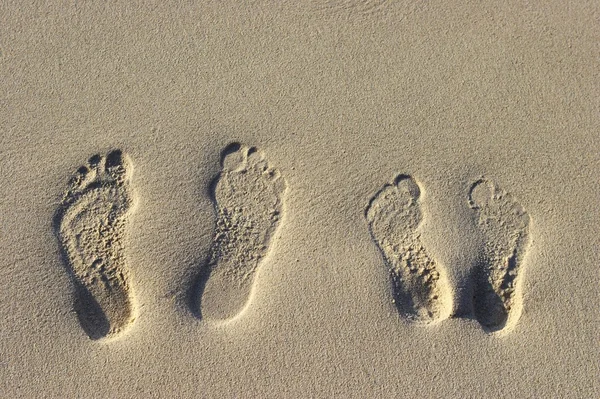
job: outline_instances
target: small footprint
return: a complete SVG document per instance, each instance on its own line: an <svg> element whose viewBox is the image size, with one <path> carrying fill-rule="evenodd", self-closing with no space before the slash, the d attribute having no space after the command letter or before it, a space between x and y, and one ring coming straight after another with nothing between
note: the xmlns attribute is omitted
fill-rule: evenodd
<svg viewBox="0 0 600 399"><path fill-rule="evenodd" d="M215 180L213 191L217 220L209 261L198 280L191 298L193 311L206 320L228 320L239 314L247 305L256 270L267 254L274 235L279 225L282 216L283 198L286 187L286 182L277 169L270 167L263 154L254 147L249 148L233 142L222 153L222 170Z"/></svg>
<svg viewBox="0 0 600 399"><path fill-rule="evenodd" d="M92 340L115 335L133 322L133 308L124 252L124 240L125 230L133 203L132 194L129 184L132 167L127 157L119 149L108 153L105 157L96 154L90 158L86 166L81 166L71 179L55 218L55 229L63 251L63 256L75 284L74 308L83 329Z"/></svg>
<svg viewBox="0 0 600 399"><path fill-rule="evenodd" d="M522 301L518 283L521 277L523 257L528 243L528 234L529 216L519 204L508 194L489 181L482 179L475 182L471 187L469 195L469 206L474 210L481 233L485 241L483 257L472 273L475 285L473 300L474 311L477 319L487 332L495 332L514 325L520 315L522 305Z"/></svg>
<svg viewBox="0 0 600 399"><path fill-rule="evenodd" d="M450 289L444 272L428 254L422 244L418 227L421 223L422 217L419 201L421 191L415 180L411 176L399 175L393 184L387 184L372 198L366 212L366 217L372 237L382 253L390 273L394 301L400 313L409 320L418 323L428 323L448 317L450 313Z"/></svg>

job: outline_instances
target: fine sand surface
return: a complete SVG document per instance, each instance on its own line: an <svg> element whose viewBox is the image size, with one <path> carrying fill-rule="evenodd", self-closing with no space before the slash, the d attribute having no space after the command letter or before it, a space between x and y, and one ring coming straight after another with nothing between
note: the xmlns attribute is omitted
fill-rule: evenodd
<svg viewBox="0 0 600 399"><path fill-rule="evenodd" d="M600 2L508 2L440 1L330 0L326 1L208 2L173 6L160 2L51 2L45 6L5 1L0 4L0 341L0 397L62 398L245 397L600 398Z"/></svg>

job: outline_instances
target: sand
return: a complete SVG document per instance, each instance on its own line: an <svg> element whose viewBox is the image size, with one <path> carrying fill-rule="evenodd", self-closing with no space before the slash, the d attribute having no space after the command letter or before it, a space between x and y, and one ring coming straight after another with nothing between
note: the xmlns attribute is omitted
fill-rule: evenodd
<svg viewBox="0 0 600 399"><path fill-rule="evenodd" d="M430 2L336 0L319 2L209 2L174 6L158 2L52 2L46 5L7 1L0 4L0 234L0 397L215 397L256 397L591 398L600 396L600 213L600 4L596 2L504 2L495 5L472 1Z"/></svg>

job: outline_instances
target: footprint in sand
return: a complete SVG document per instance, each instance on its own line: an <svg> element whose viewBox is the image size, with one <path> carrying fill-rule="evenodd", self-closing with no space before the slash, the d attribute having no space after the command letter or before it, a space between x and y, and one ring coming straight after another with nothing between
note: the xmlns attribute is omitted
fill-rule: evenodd
<svg viewBox="0 0 600 399"><path fill-rule="evenodd" d="M257 268L268 253L269 248L282 216L283 198L287 183L277 170L271 167L264 158L263 154L254 147L249 148L235 143L228 146L222 153L222 170L215 180L213 187L213 192L217 221L209 260L192 292L191 305L199 317L209 320L228 320L239 314L247 305Z"/></svg>
<svg viewBox="0 0 600 399"><path fill-rule="evenodd" d="M394 183L385 185L371 200L365 212L372 238L380 249L390 273L393 298L400 313L409 320L418 323L429 323L449 317L451 311L450 290L445 273L428 254L422 244L419 229L422 219L419 198L422 192L415 180L411 176L401 175L396 178Z"/></svg>
<svg viewBox="0 0 600 399"><path fill-rule="evenodd" d="M133 203L132 193L129 184L132 167L126 156L120 150L113 150L104 157L99 155L92 156L86 166L81 166L71 179L55 218L55 229L63 251L63 256L75 285L74 307L81 325L90 338L97 339L113 335L125 329L133 320L133 307L124 254L124 240L125 230Z"/></svg>
<svg viewBox="0 0 600 399"><path fill-rule="evenodd" d="M476 215L480 231L485 241L485 245L482 258L473 271L474 288L473 305L476 318L488 332L495 332L514 325L521 313L522 301L518 283L521 277L524 252L528 244L528 234L529 216L524 210L510 195L503 191L487 180L482 179L475 182L471 187L469 195L469 205Z"/></svg>

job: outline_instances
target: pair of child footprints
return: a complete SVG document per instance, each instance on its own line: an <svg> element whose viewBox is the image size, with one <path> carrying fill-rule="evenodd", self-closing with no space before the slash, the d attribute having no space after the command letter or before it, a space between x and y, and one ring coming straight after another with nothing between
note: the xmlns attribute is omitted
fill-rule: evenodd
<svg viewBox="0 0 600 399"><path fill-rule="evenodd" d="M453 313L452 293L445 270L428 254L421 241L419 227L423 218L420 206L421 188L411 176L399 175L393 183L385 185L372 199L366 211L366 216L372 237L382 253L389 270L394 301L400 313L409 320L419 323L429 323L445 319ZM498 331L515 324L521 309L521 297L518 284L522 260L528 240L529 216L512 197L489 181L481 179L471 185L468 195L468 204L478 225L483 243L483 247L478 260L471 273L470 311L488 333Z"/></svg>
<svg viewBox="0 0 600 399"><path fill-rule="evenodd" d="M118 149L103 156L95 155L72 176L54 219L55 231L61 245L63 258L74 284L74 309L84 331L93 339L115 336L132 324L136 316L136 308L125 257L125 232L129 217L136 207L135 195L130 183L133 168L130 159ZM190 292L190 307L198 317L214 320L228 320L241 313L248 303L256 269L266 255L282 215L286 182L277 169L272 168L258 149L233 143L223 151L221 159L222 169L212 186L217 221L209 257ZM428 322L441 319L449 315L450 290L443 271L427 253L420 241L418 227L421 221L419 202L420 188L410 176L400 176L393 185L387 185L374 196L367 209L366 216L372 237L380 249L390 270L393 296L401 314L410 320ZM518 304L518 293L515 289L524 246L527 238L528 215L505 193L496 189L487 182L479 180L471 189L469 203L477 215L482 232L486 240L484 259L474 274L477 283L473 299L475 316L487 328L494 331L503 328Z"/></svg>

